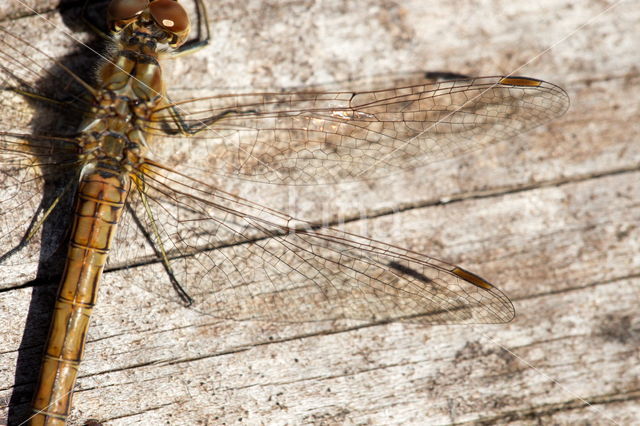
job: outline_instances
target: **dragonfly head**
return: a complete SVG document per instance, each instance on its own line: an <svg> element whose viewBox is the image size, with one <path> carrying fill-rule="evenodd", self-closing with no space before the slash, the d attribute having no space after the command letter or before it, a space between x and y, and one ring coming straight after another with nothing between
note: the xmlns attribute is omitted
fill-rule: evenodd
<svg viewBox="0 0 640 426"><path fill-rule="evenodd" d="M108 9L108 24L111 31L117 33L127 28L148 32L152 31L157 42L166 43L173 47L178 47L185 42L190 30L190 23L187 13L177 0L111 0Z"/></svg>

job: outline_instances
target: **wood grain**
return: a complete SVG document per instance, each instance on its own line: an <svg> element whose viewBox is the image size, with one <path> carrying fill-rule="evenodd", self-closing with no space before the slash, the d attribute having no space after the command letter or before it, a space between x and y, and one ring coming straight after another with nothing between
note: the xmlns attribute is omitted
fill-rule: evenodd
<svg viewBox="0 0 640 426"><path fill-rule="evenodd" d="M471 5L467 2L382 1L347 2L343 1L207 2L214 36L210 47L167 65L171 97L182 100L205 90L312 85L407 71L442 70L478 75L515 73L552 81L568 90L573 105L563 118L521 137L469 155L377 181L323 188L233 187L245 196L304 218L317 219L321 213L363 218L344 225L350 230L455 262L491 280L513 299L517 318L507 325L430 327L396 324L352 328L338 323L287 325L213 320L176 304L157 303L157 298L116 272L106 273L74 399L73 425L94 417L110 425L183 424L633 424L640 416L640 318L637 307L640 300L640 78L640 53L634 43L640 35L640 10L629 2L513 1L497 0ZM34 307L32 284L35 267L27 265L0 291L0 422L24 412L31 384L24 369L37 369L42 344L32 336L46 333L47 306ZM2 20L57 57L65 57L75 45L28 12ZM43 15L66 29L56 8ZM27 340L26 323L40 329ZM135 272L149 280L148 271L141 267ZM80 32L83 42L92 36Z"/></svg>

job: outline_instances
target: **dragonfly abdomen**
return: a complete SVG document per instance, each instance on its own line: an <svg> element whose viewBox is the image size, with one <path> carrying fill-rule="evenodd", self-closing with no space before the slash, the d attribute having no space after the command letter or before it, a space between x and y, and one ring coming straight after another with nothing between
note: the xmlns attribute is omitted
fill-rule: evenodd
<svg viewBox="0 0 640 426"><path fill-rule="evenodd" d="M90 317L96 302L99 284L115 232L121 217L130 187L130 177L125 173L121 173L97 166L91 173L84 175L79 185L72 230L63 278L59 288L40 376L39 386L33 402L34 417L30 421L30 425L64 425L71 408L71 398L77 375L78 367L82 358Z"/></svg>

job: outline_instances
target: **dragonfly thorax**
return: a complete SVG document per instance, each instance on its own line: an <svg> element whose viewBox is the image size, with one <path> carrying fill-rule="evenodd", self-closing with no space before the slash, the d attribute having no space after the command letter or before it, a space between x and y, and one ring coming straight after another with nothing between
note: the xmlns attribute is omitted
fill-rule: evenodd
<svg viewBox="0 0 640 426"><path fill-rule="evenodd" d="M80 156L85 164L98 162L108 164L112 168L131 170L141 162L143 155L147 150L146 142L142 136L141 132L133 130L127 133L121 133L108 130L100 132L91 132L83 134L81 140L82 152Z"/></svg>
<svg viewBox="0 0 640 426"><path fill-rule="evenodd" d="M148 122L150 111L160 98L150 102L118 94L118 91L101 90L91 113L85 119L79 130L81 135L80 139L82 150L81 156L85 162L104 162L110 164L114 167L129 169L136 166L135 165L146 151L148 147L145 137L145 127Z"/></svg>

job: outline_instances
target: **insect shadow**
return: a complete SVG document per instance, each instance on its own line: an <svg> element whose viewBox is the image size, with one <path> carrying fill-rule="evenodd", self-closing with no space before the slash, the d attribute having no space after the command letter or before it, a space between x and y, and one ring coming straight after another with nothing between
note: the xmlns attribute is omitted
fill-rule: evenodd
<svg viewBox="0 0 640 426"><path fill-rule="evenodd" d="M32 220L30 229L38 228L38 222L54 202L59 201L40 227L41 247L35 279L24 284L22 288L33 288L32 295L17 358L13 392L9 401L7 425L19 425L31 416L30 403L37 384L43 350L53 312L58 284L63 272L72 216L72 208L75 195L73 179L77 179L77 167L66 168L41 165L41 172L44 177L42 198L37 210L38 214ZM57 65L53 65L40 73L41 77L34 83L16 89L30 93L36 93L46 99L24 95L34 111L34 118L30 124L32 135L73 136L83 119L82 113L71 112L63 106L84 96L78 85ZM55 59L78 76L91 84L95 82L96 61L94 56L87 54L88 50L104 51L106 41L87 25L86 19L101 30L100 16L104 17L108 1L94 2L87 12L83 13L84 0L61 0L57 9L66 28L61 29L77 34L89 34L90 40L83 46L79 45L63 57ZM25 236L23 242L2 256L8 257L23 249L28 243ZM54 150L56 141L38 138L39 147L48 144Z"/></svg>

